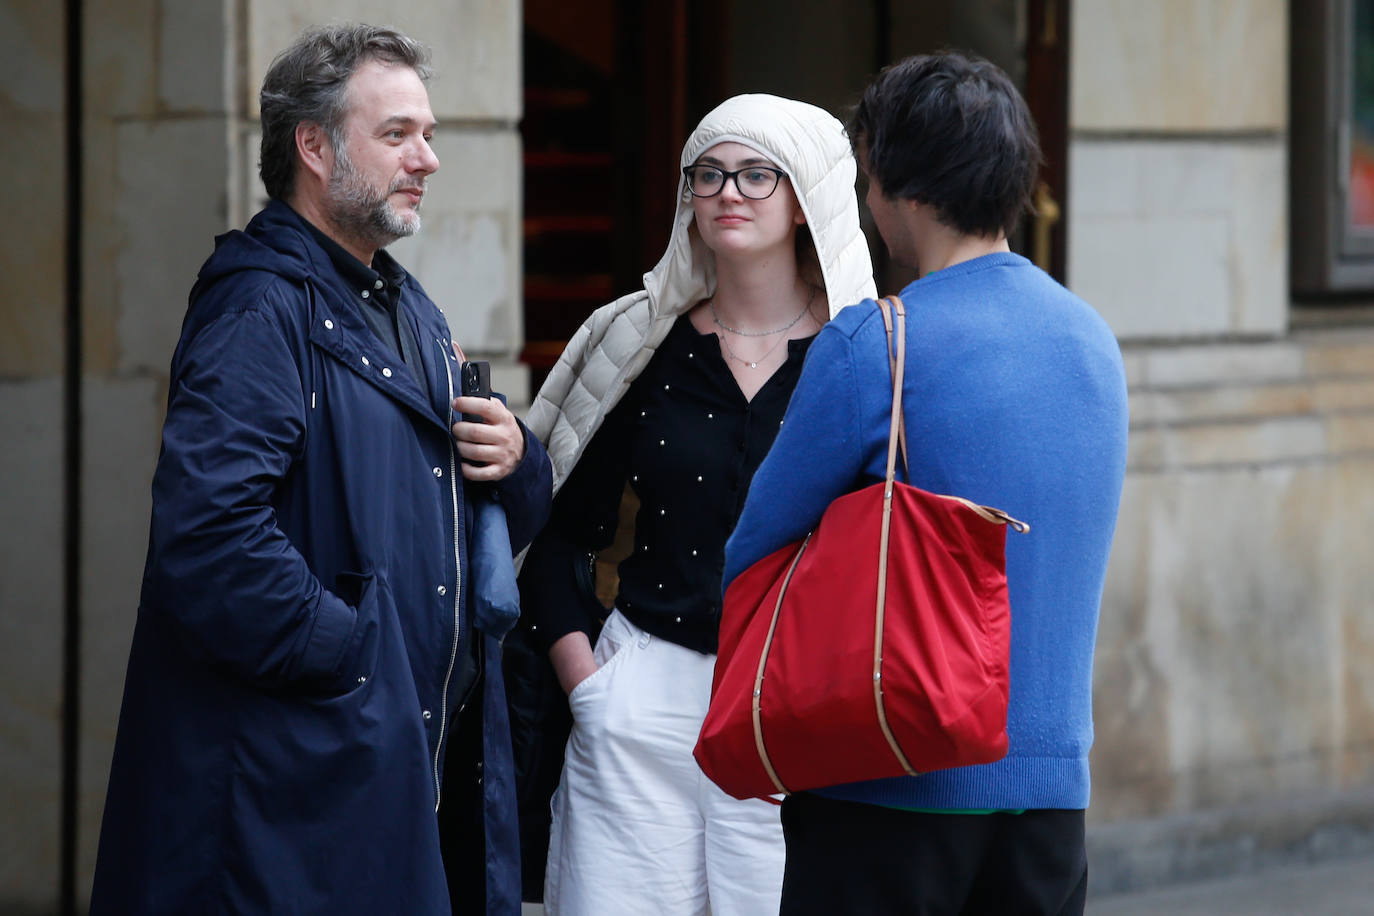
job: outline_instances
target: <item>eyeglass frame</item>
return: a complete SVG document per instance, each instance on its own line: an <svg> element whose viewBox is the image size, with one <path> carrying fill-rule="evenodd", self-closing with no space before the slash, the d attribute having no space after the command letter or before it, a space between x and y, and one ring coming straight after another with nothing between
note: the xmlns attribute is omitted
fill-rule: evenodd
<svg viewBox="0 0 1374 916"><path fill-rule="evenodd" d="M687 188L691 196L702 199L710 199L723 193L727 183L733 180L740 195L748 200L766 200L774 194L782 179L789 176L784 170L772 166L758 165L751 165L732 171L728 171L718 166L705 163L694 163L682 168ZM743 171L760 170L772 172L775 176L775 182L770 192L762 197L753 197L746 193L740 183L738 177ZM694 169L707 168L720 172L722 176L720 188L712 194L698 194L694 188Z"/></svg>

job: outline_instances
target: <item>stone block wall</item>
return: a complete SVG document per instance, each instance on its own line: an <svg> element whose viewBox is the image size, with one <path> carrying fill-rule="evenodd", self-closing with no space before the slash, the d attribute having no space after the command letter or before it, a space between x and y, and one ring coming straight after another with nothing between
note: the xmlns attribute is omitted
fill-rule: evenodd
<svg viewBox="0 0 1374 916"><path fill-rule="evenodd" d="M1128 887L1353 851L1374 852L1374 600L1374 525L1374 328L1296 332L1276 342L1126 347L1132 418L1127 481L1103 604L1096 659L1093 823L1104 852L1103 887Z"/></svg>
<svg viewBox="0 0 1374 916"><path fill-rule="evenodd" d="M1102 609L1095 672L1094 796L1089 815L1098 892L1374 848L1374 679L1368 673L1374 625L1374 526L1374 328L1297 330L1288 284L1287 141L1288 4L1282 0L1169 0L1145 5L1118 0L1075 0L1072 13L1069 285L1100 310L1123 341L1131 400L1131 441L1125 489Z"/></svg>
<svg viewBox="0 0 1374 916"><path fill-rule="evenodd" d="M38 2L7 4L0 12L0 122L0 157L12 177L6 190L10 217L0 225L0 269L12 285L0 308L0 425L7 445L0 453L0 640L0 804L5 826L0 832L0 910L35 911L53 902L59 879L63 609L63 417L65 241L65 43L63 18Z"/></svg>
<svg viewBox="0 0 1374 916"><path fill-rule="evenodd" d="M1072 4L1068 284L1100 309L1121 338L1129 339L1281 334L1288 326L1286 166L1287 0L1166 0L1144 4L1123 0L1077 0Z"/></svg>

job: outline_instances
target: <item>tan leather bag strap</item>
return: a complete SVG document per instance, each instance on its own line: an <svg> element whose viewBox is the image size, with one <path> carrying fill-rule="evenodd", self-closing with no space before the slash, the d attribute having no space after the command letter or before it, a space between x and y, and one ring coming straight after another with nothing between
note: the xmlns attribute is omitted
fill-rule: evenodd
<svg viewBox="0 0 1374 916"><path fill-rule="evenodd" d="M905 315L903 303L896 297L889 297L877 303L883 315L887 346L892 367L892 404L879 547L872 678L875 706L881 730L899 764L909 775L919 775L901 748L888 722L882 690L882 663L889 542L896 459L899 438L903 439L902 392L905 363ZM894 339L896 346L895 360L891 357ZM890 314L895 314L895 323Z"/></svg>
<svg viewBox="0 0 1374 916"><path fill-rule="evenodd" d="M880 301L880 310L883 320L888 340L887 354L889 363L890 375L895 379L897 371L895 355L892 348L892 302L901 304L899 297L889 296ZM910 477L908 454L904 418L904 414L899 412L898 420L897 435L903 462L903 467L909 481Z"/></svg>
<svg viewBox="0 0 1374 916"><path fill-rule="evenodd" d="M752 698L752 720L756 749L767 775L779 793L787 794L788 790L781 781L772 763L763 739L761 716L761 697L765 670L784 598L794 572L811 538L809 533L799 547L787 570L779 593L759 660Z"/></svg>

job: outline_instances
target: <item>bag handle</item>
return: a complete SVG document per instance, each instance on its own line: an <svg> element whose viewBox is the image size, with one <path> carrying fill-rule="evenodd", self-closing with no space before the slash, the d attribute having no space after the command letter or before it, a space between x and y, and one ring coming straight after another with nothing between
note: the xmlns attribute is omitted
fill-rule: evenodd
<svg viewBox="0 0 1374 916"><path fill-rule="evenodd" d="M895 434L900 446L903 468L908 480L910 479L909 461L904 419L904 413L901 409L901 393L904 375L904 363L899 367L893 352L893 312L899 309L904 319L904 305L897 296L888 296L878 301L887 337L887 353L894 390L894 411ZM887 476L891 480L895 469L890 458ZM894 432L890 431L889 440L889 453ZM900 336L904 346L905 334Z"/></svg>
<svg viewBox="0 0 1374 916"><path fill-rule="evenodd" d="M889 724L882 692L882 662L889 546L896 457L900 439L906 465L904 427L902 413L902 392L905 362L905 312L903 303L896 297L888 297L878 303L882 312L892 375L893 390L886 473L883 496L878 563L872 679L875 706L880 728L892 752L905 772L912 776L919 775L901 748ZM892 355L894 335L896 346L895 360Z"/></svg>

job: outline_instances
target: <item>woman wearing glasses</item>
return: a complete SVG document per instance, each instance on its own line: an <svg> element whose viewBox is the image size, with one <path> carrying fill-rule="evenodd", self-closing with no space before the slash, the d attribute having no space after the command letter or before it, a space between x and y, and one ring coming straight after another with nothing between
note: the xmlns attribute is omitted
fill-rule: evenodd
<svg viewBox="0 0 1374 916"><path fill-rule="evenodd" d="M724 544L734 525L754 472L776 435L811 339L838 308L874 296L870 259L857 214L854 162L841 123L817 107L768 95L731 98L706 116L685 144L678 208L668 249L641 289L598 309L575 335L534 402L527 424L549 446L557 492L553 520L532 549L521 577L527 637L546 648L568 699L574 722L554 803L544 902L551 914L712 913L716 916L777 912L784 850L776 805L728 797L702 775L691 755L709 698L717 640ZM575 565L612 542L625 485L639 498L632 553L620 564L615 610L602 622L575 597Z"/></svg>

